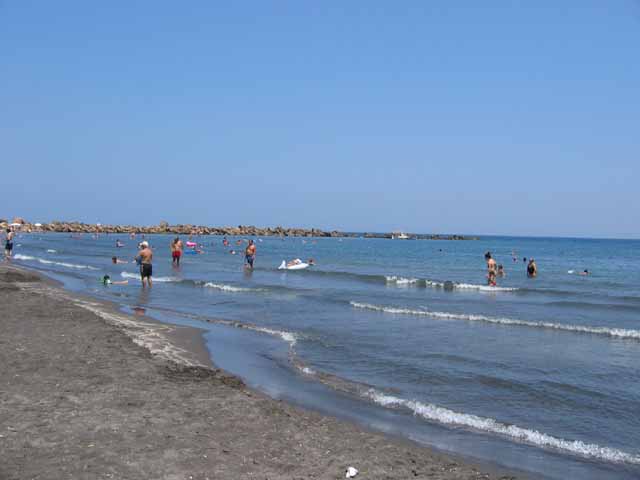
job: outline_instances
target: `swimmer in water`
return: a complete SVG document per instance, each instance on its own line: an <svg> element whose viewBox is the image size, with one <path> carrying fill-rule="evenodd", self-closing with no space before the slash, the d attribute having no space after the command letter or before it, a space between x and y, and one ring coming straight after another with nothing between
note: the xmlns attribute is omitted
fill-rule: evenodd
<svg viewBox="0 0 640 480"><path fill-rule="evenodd" d="M123 260L119 259L115 256L114 255L111 259L113 264L126 264L130 262Z"/></svg>
<svg viewBox="0 0 640 480"><path fill-rule="evenodd" d="M534 259L532 258L531 258L527 266L527 276L531 278L533 278L537 276L537 266Z"/></svg>
<svg viewBox="0 0 640 480"><path fill-rule="evenodd" d="M114 245L118 248L120 248L124 247L124 242L123 244L120 240L116 240L116 244Z"/></svg>
<svg viewBox="0 0 640 480"><path fill-rule="evenodd" d="M313 258L309 258L307 262L309 266L314 266L315 264L315 260Z"/></svg>
<svg viewBox="0 0 640 480"><path fill-rule="evenodd" d="M103 285L107 286L108 285L124 285L128 284L128 280L118 281L113 281L111 280L109 275L104 275L102 279L102 281Z"/></svg>
<svg viewBox="0 0 640 480"><path fill-rule="evenodd" d="M502 264L499 264L497 268L497 276L502 277L506 276L505 275L505 271L504 268Z"/></svg>
<svg viewBox="0 0 640 480"><path fill-rule="evenodd" d="M590 274L590 273L588 269L584 269L586 270L582 270L584 271L580 273L580 275L585 276L591 275Z"/></svg>

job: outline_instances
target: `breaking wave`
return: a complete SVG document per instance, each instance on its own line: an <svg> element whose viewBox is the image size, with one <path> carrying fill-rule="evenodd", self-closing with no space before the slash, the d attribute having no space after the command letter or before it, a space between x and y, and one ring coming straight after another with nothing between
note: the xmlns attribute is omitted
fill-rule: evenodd
<svg viewBox="0 0 640 480"><path fill-rule="evenodd" d="M174 277L155 277L151 277L153 282L167 283L172 282L180 282L181 279ZM140 275L136 273L125 272L121 272L121 276L124 278L140 280Z"/></svg>
<svg viewBox="0 0 640 480"><path fill-rule="evenodd" d="M519 288L507 287L502 287L461 283L457 283L449 281L441 282L426 279L408 278L393 275L395 276L386 276L385 279L387 284L394 284L399 286L416 285L414 286L450 289L488 291L492 292L503 291L517 291Z"/></svg>
<svg viewBox="0 0 640 480"><path fill-rule="evenodd" d="M99 269L88 265L83 265L75 264L64 262L53 261L27 255L17 254L13 256L14 259L26 261L36 261L42 264L49 265L55 265L64 267L68 268L77 269L98 270Z"/></svg>
<svg viewBox="0 0 640 480"><path fill-rule="evenodd" d="M483 315L465 314L410 309L387 306L382 306L351 301L350 305L356 308L376 311L394 314L398 314L418 316L425 316L433 318L472 321L503 325L550 329L555 330L590 334L629 339L640 340L640 330L592 326L575 325L546 322L541 322L504 318L487 317Z"/></svg>
<svg viewBox="0 0 640 480"><path fill-rule="evenodd" d="M295 333L291 332L271 329L269 328L250 325L245 325L243 328L279 337L286 342L292 347L297 343L297 337Z"/></svg>
<svg viewBox="0 0 640 480"><path fill-rule="evenodd" d="M262 290L260 289L249 288L233 286L224 284L219 284L211 282L207 282L202 285L205 287L214 289L226 292L254 292Z"/></svg>
<svg viewBox="0 0 640 480"><path fill-rule="evenodd" d="M461 413L435 405L423 403L413 400L408 400L382 393L374 389L370 389L362 395L383 407L406 408L415 415L440 424L465 427L480 431L508 437L514 440L540 447L552 448L584 457L618 463L640 464L640 456L624 452L613 448L596 445L577 440L568 440L556 437L534 430L514 425L505 424L491 418L486 418L474 415Z"/></svg>

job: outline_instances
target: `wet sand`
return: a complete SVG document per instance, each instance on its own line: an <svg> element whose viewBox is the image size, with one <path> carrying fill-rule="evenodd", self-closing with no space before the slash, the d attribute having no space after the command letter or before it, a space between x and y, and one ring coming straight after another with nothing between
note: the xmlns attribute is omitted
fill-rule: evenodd
<svg viewBox="0 0 640 480"><path fill-rule="evenodd" d="M110 478L115 479L343 479L348 465L359 469L356 479L509 479L517 477L492 467L432 451L424 447L272 399L245 386L242 381L210 364L198 329L168 326L143 317L125 315L105 304L69 293L32 272L10 266L0 266L0 364L0 479Z"/></svg>

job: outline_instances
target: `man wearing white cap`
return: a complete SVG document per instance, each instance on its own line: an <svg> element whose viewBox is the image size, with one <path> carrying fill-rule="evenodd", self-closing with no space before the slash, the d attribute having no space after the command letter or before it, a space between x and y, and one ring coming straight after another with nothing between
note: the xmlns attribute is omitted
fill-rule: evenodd
<svg viewBox="0 0 640 480"><path fill-rule="evenodd" d="M141 249L135 259L140 262L140 268L141 278L143 289L147 282L149 287L152 287L152 263L153 253L147 241L140 242Z"/></svg>

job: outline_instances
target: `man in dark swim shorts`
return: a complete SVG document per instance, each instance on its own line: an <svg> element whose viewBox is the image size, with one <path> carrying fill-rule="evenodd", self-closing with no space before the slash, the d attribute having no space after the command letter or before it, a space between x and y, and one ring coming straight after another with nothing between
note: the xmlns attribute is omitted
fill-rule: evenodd
<svg viewBox="0 0 640 480"><path fill-rule="evenodd" d="M248 263L249 268L253 269L253 264L255 259L256 251L256 247L253 241L254 240L249 240L248 246L245 250L245 258L247 265Z"/></svg>
<svg viewBox="0 0 640 480"><path fill-rule="evenodd" d="M6 230L5 255L7 259L11 258L13 246L13 238L14 234L12 230L10 228Z"/></svg>
<svg viewBox="0 0 640 480"><path fill-rule="evenodd" d="M149 246L148 242L144 241L140 244L141 248L136 259L140 261L140 268L141 278L143 289L147 283L149 287L152 287L152 263L153 253Z"/></svg>

